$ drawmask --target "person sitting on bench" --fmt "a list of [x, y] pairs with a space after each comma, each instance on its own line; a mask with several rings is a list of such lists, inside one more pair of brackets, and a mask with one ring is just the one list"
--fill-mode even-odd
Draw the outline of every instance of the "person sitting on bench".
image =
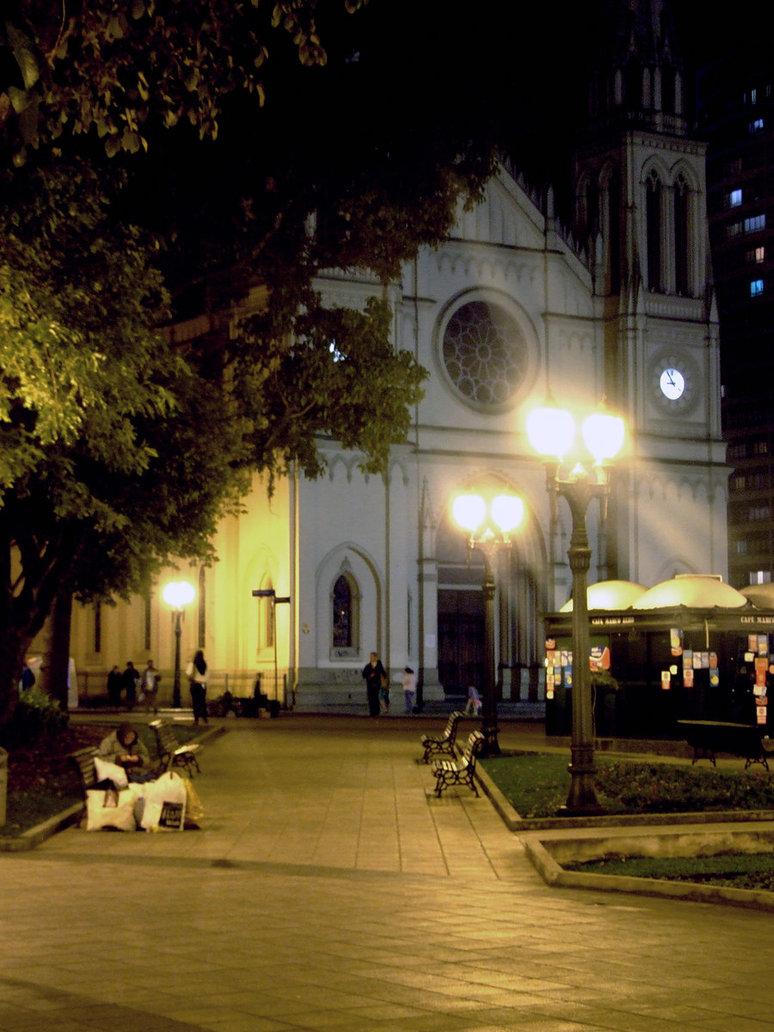
[[472, 715], [477, 716], [480, 714], [482, 706], [482, 700], [480, 695], [475, 686], [470, 685], [468, 689], [468, 699], [466, 707], [464, 711], [466, 715]]
[[130, 723], [122, 723], [117, 729], [109, 734], [101, 741], [96, 756], [125, 768], [129, 782], [143, 782], [154, 779], [155, 774], [151, 769], [151, 763], [148, 751], [144, 743], [140, 740], [136, 730]]

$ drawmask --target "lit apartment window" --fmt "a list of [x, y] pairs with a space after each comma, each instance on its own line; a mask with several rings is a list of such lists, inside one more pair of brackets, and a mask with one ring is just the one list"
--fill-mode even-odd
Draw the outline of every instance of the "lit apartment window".
[[731, 489], [735, 491], [743, 491], [746, 486], [746, 479], [744, 475], [735, 475], [731, 480]]
[[759, 246], [746, 252], [746, 261], [749, 263], [759, 264], [764, 262], [765, 258], [765, 246]]
[[768, 520], [770, 517], [770, 507], [767, 505], [763, 505], [759, 506], [754, 506], [749, 509], [748, 516], [750, 521], [757, 521]]
[[749, 130], [751, 134], [754, 134], [760, 132], [764, 129], [764, 118], [755, 118], [749, 125]]
[[735, 550], [737, 555], [743, 555], [747, 553], [747, 544], [746, 540], [740, 540], [735, 543]]
[[766, 218], [765, 214], [761, 214], [744, 219], [744, 232], [749, 233], [756, 232], [765, 229], [766, 225]]
[[736, 207], [742, 204], [742, 189], [733, 189], [728, 195], [728, 207]]
[[771, 583], [771, 571], [751, 571], [749, 574], [749, 584], [756, 584]]
[[764, 281], [761, 279], [751, 280], [749, 289], [751, 297], [756, 297], [762, 295], [764, 291]]

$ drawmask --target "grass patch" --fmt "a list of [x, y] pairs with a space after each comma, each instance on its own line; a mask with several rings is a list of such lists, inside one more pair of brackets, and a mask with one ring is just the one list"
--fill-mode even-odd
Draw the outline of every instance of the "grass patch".
[[[672, 764], [632, 762], [597, 756], [596, 788], [600, 804], [607, 813], [618, 814], [696, 812], [731, 810], [774, 810], [774, 778], [762, 768], [744, 772], [722, 772], [714, 769]], [[480, 761], [488, 773], [522, 818], [554, 817], [567, 798], [569, 779], [566, 755], [521, 752]]]
[[[83, 801], [80, 779], [67, 761], [68, 754], [78, 749], [96, 745], [117, 725], [71, 724], [62, 733], [50, 738], [45, 738], [35, 745], [9, 750], [8, 765], [8, 787], [6, 824], [0, 827], [0, 836], [16, 837], [38, 824], [60, 813], [71, 805]], [[139, 721], [135, 726], [153, 761], [157, 757], [155, 737], [151, 729]], [[190, 725], [173, 724], [174, 733], [181, 744], [197, 736], [199, 730]]]
[[685, 881], [748, 889], [760, 889], [774, 892], [774, 857], [769, 853], [726, 853], [707, 857], [628, 857], [612, 854], [597, 860], [564, 864], [567, 870], [658, 879]]

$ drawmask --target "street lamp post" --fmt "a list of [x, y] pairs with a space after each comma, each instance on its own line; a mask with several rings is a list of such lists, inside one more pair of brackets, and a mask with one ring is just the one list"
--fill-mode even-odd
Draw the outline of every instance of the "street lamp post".
[[482, 554], [484, 561], [484, 576], [482, 584], [485, 623], [484, 692], [482, 711], [482, 731], [484, 738], [481, 755], [499, 755], [495, 662], [494, 621], [495, 563], [498, 550], [510, 548], [510, 535], [522, 522], [524, 514], [524, 502], [517, 495], [501, 494], [488, 501], [479, 494], [463, 494], [455, 497], [452, 503], [452, 513], [455, 520], [468, 534], [467, 542], [469, 550], [476, 549]]
[[176, 710], [181, 707], [180, 673], [181, 663], [181, 624], [184, 608], [193, 600], [195, 593], [193, 586], [184, 580], [167, 583], [162, 592], [162, 597], [173, 611], [175, 620], [174, 626], [175, 646], [173, 692], [172, 705]]
[[532, 410], [527, 419], [527, 433], [533, 447], [546, 458], [547, 485], [555, 512], [557, 496], [565, 497], [570, 509], [572, 528], [568, 557], [573, 579], [572, 642], [573, 658], [571, 760], [569, 767], [571, 782], [564, 812], [573, 815], [583, 815], [601, 812], [594, 785], [594, 744], [589, 655], [587, 580], [591, 551], [589, 547], [586, 520], [588, 507], [593, 497], [599, 497], [605, 507], [609, 493], [609, 464], [624, 444], [624, 424], [621, 418], [601, 410], [588, 415], [582, 423], [582, 438], [592, 462], [568, 457], [574, 449], [576, 435], [575, 420], [568, 411], [549, 405]]

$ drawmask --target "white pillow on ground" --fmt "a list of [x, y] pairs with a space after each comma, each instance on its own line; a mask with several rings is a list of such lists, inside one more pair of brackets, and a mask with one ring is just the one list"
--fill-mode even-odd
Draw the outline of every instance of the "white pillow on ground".
[[[117, 794], [117, 800], [112, 790], [97, 790], [92, 789], [86, 791], [87, 801], [87, 831], [100, 830], [104, 828], [114, 828], [120, 831], [135, 831], [137, 826], [134, 809], [136, 800], [136, 793], [129, 791], [123, 791]], [[116, 805], [104, 805], [111, 794]]]
[[119, 765], [95, 756], [94, 760], [97, 781], [101, 781], [107, 779], [113, 782], [117, 788], [125, 788], [128, 784], [128, 780], [126, 770]]

